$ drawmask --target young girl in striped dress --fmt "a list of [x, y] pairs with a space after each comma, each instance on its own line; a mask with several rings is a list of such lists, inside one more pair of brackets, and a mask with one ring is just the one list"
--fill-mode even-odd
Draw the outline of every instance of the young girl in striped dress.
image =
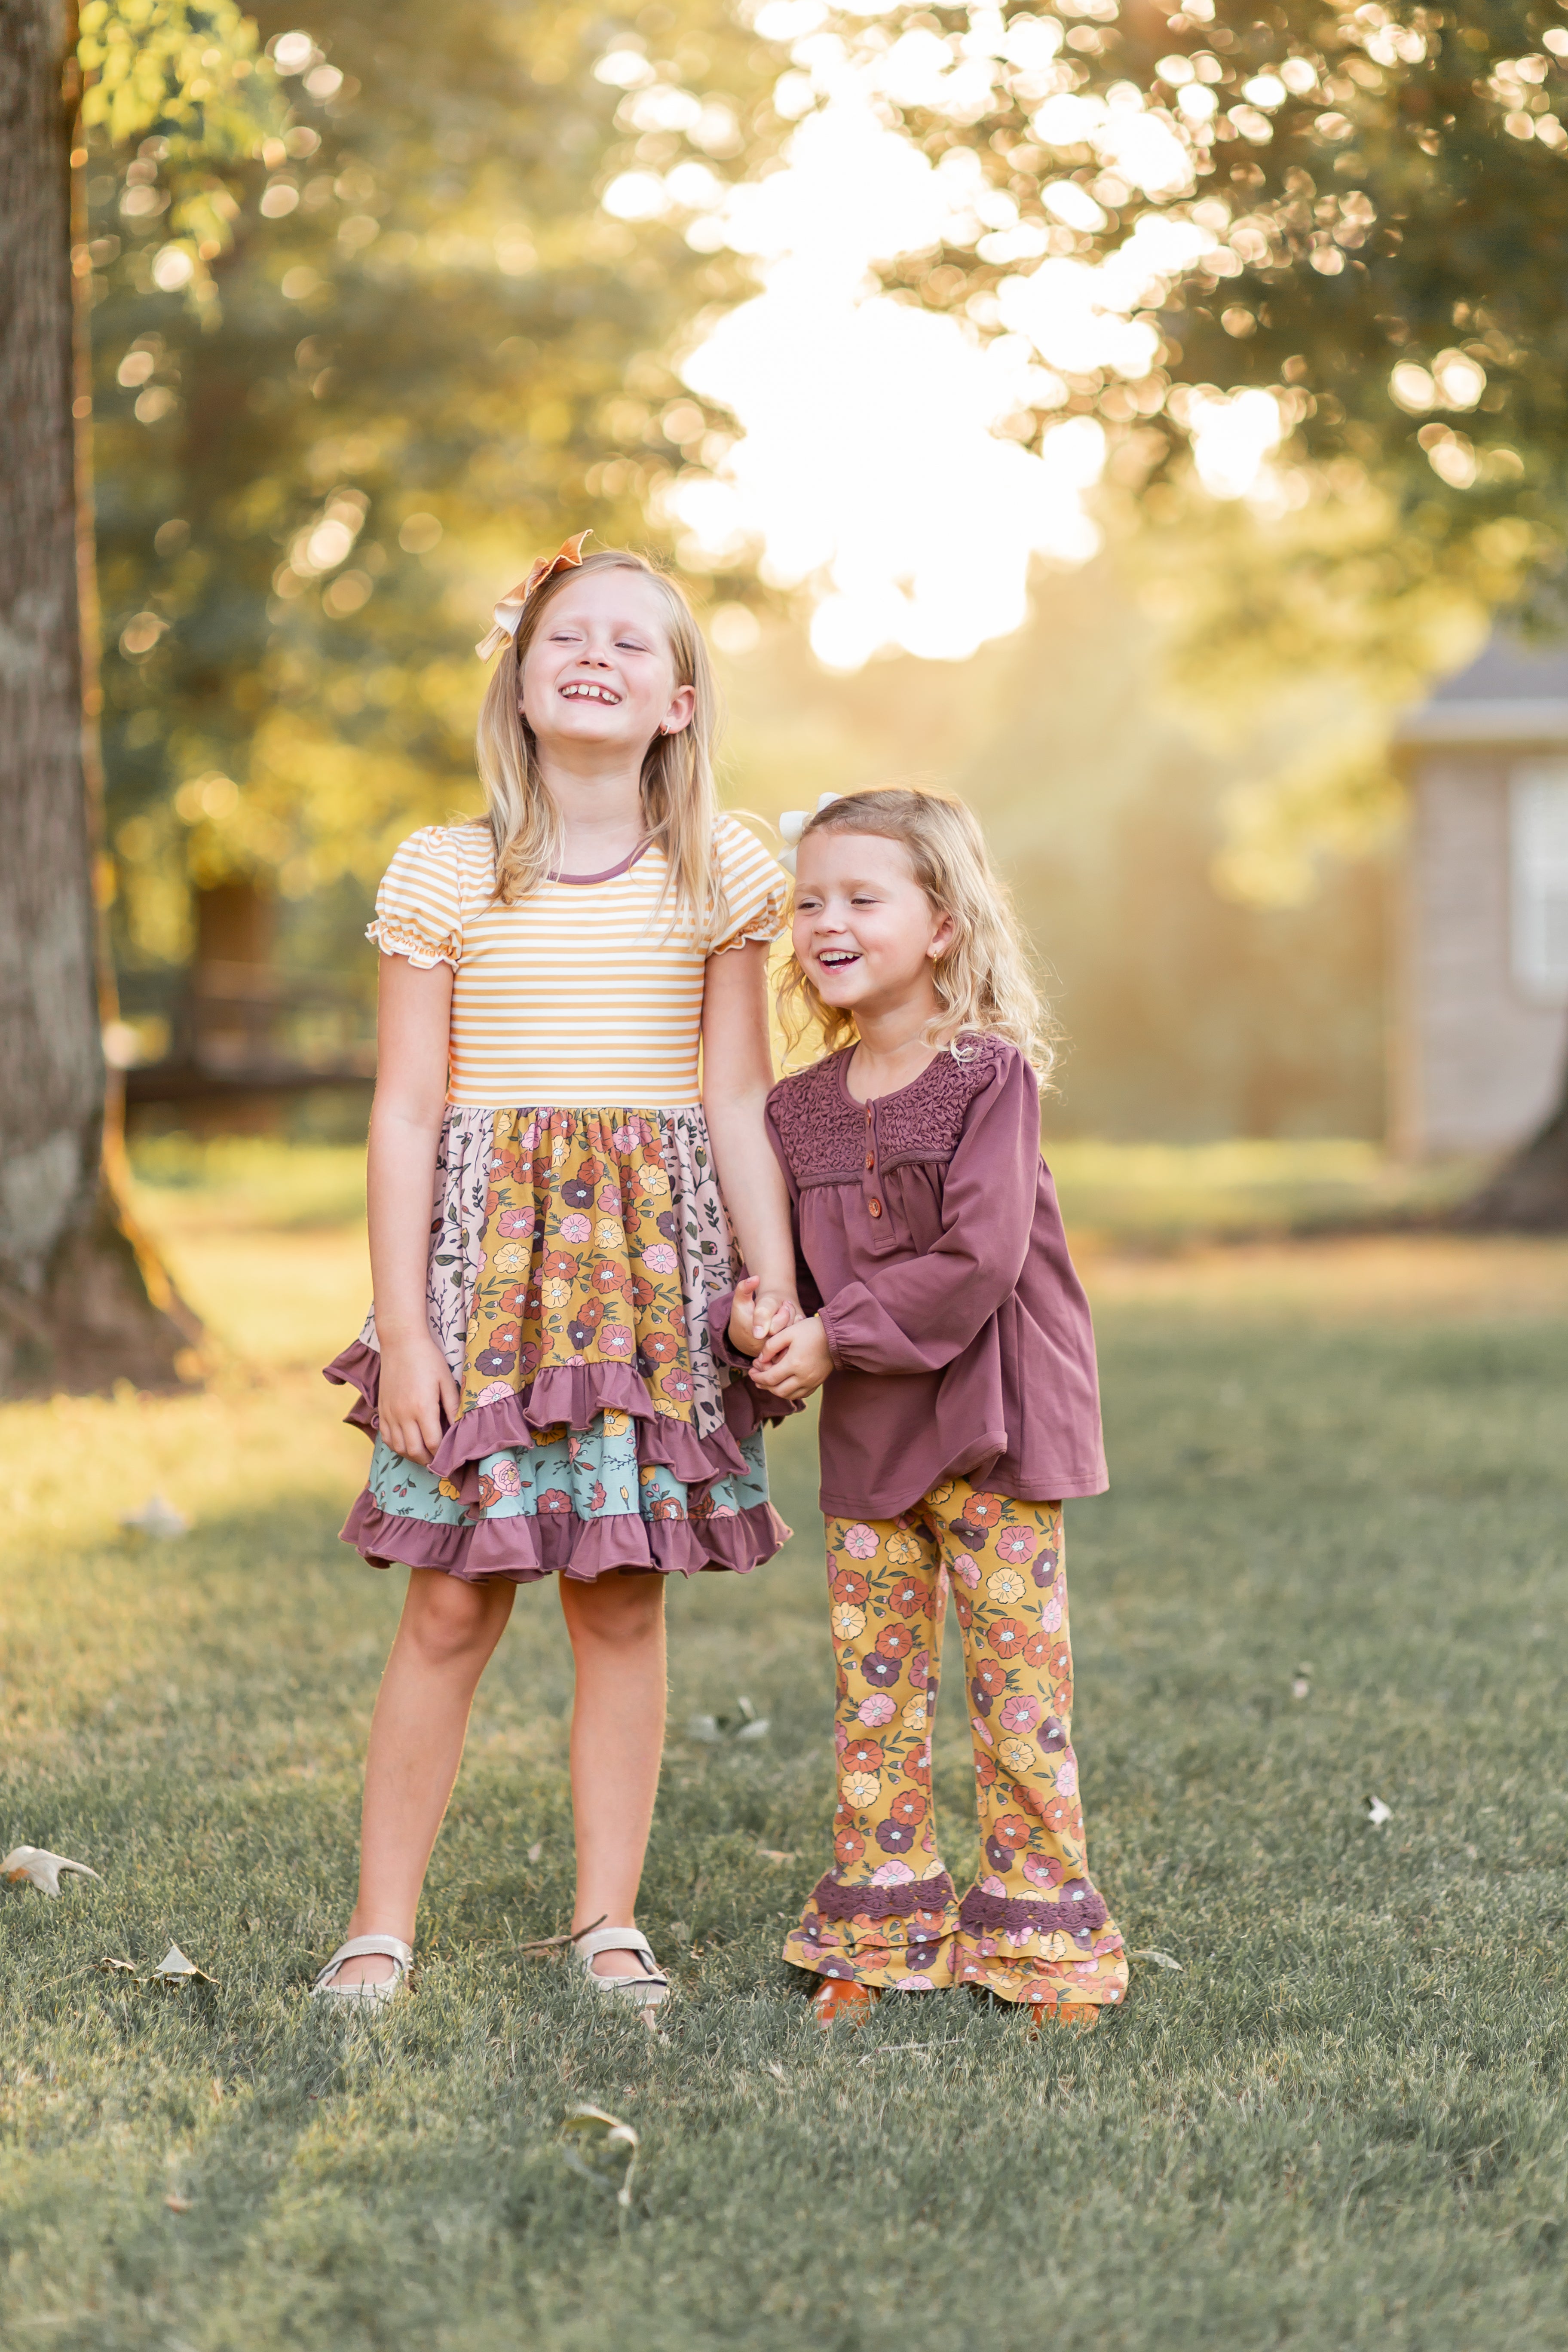
[[521, 1585], [555, 1575], [577, 1667], [570, 1757], [578, 1870], [575, 1950], [595, 1989], [652, 2007], [668, 1989], [634, 1914], [662, 1749], [665, 1575], [750, 1568], [772, 1557], [788, 1534], [768, 1502], [761, 1421], [784, 1410], [714, 1360], [707, 1310], [731, 1285], [738, 1240], [759, 1337], [796, 1312], [787, 1197], [763, 1125], [771, 1067], [763, 970], [788, 887], [779, 866], [716, 802], [711, 765], [716, 699], [703, 640], [677, 586], [633, 554], [582, 551], [582, 534], [501, 602], [481, 654], [500, 650], [478, 732], [488, 817], [416, 833], [398, 849], [379, 891], [371, 937], [380, 947], [379, 1068], [367, 1171], [374, 1309], [326, 1376], [360, 1391], [352, 1419], [375, 1436], [370, 1475], [342, 1533], [372, 1564], [409, 1569], [407, 1597], [375, 1708], [367, 1759], [359, 1903], [315, 1990], [336, 2000], [389, 1999], [407, 1978], [421, 1884], [460, 1760], [471, 1698]]

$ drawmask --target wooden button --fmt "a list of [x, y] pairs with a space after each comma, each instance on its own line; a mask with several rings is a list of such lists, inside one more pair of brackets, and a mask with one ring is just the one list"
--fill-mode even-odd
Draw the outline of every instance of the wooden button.
[[879, 1199], [873, 1198], [868, 1202], [869, 1213], [872, 1217], [879, 1219], [883, 1213], [882, 1204]]
[[873, 1170], [875, 1164], [874, 1154], [868, 1152], [866, 1157], [865, 1165], [868, 1171]]

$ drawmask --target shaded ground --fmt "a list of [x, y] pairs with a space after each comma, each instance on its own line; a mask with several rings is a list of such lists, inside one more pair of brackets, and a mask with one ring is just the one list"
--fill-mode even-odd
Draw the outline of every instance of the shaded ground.
[[[1094, 2037], [1038, 2042], [959, 1994], [896, 2005], [824, 2045], [775, 1954], [782, 1924], [824, 1861], [830, 1661], [821, 1632], [806, 1433], [774, 1449], [776, 1485], [802, 1538], [769, 1571], [672, 1592], [673, 1724], [751, 1696], [773, 1729], [733, 1753], [672, 1738], [650, 1863], [646, 1923], [682, 1988], [663, 2039], [584, 2007], [565, 1970], [515, 1948], [564, 1923], [571, 1872], [564, 1762], [569, 1672], [552, 1593], [527, 1592], [479, 1699], [468, 1761], [433, 1870], [417, 1999], [368, 2031], [312, 2014], [301, 1986], [337, 1937], [353, 1875], [359, 1748], [398, 1592], [334, 1541], [364, 1454], [311, 1370], [357, 1323], [363, 1286], [351, 1165], [324, 1153], [287, 1168], [252, 1151], [218, 1183], [149, 1195], [193, 1295], [236, 1342], [233, 1367], [205, 1397], [16, 1405], [0, 1416], [10, 1521], [0, 1834], [79, 1855], [104, 1873], [61, 1895], [0, 1892], [0, 2115], [6, 2320], [18, 2343], [88, 2347], [854, 2347], [889, 2334], [935, 2351], [1266, 2346], [1556, 2348], [1567, 2329], [1563, 1935], [1568, 1920], [1568, 1775], [1562, 1759], [1566, 1245], [1415, 1237], [1087, 1259], [1103, 1344], [1114, 1493], [1068, 1514], [1080, 1749], [1093, 1863], [1133, 1947], [1173, 1955], [1181, 1973], [1139, 1963], [1128, 2009]], [[644, 2141], [628, 2210], [563, 2160], [561, 2118], [584, 2098], [630, 2119]], [[153, 1965], [173, 1937], [219, 1981], [169, 1994], [96, 1969], [106, 1956]], [[193, 1519], [188, 1536], [154, 1546], [117, 1525], [155, 1488]], [[952, 1819], [969, 1803], [961, 1726], [938, 1727], [938, 1790]]]

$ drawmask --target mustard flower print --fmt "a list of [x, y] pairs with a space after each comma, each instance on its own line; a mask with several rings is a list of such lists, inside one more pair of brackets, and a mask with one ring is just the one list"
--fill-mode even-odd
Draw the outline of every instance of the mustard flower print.
[[[837, 1631], [847, 1605], [862, 1622], [837, 1644], [840, 1798], [833, 1826], [833, 1876], [822, 1881], [784, 1947], [800, 1966], [893, 1990], [921, 1990], [969, 1982], [1008, 2000], [1071, 2001], [1107, 2006], [1122, 1999], [1127, 1971], [1120, 1937], [1088, 1874], [1068, 1716], [1070, 1669], [1058, 1515], [1030, 1504], [981, 1496], [960, 1478], [946, 1481], [943, 1508], [930, 1498], [895, 1521], [829, 1523], [828, 1601]], [[963, 1635], [963, 1659], [952, 1675], [969, 1696], [984, 1874], [967, 1895], [950, 1879], [940, 1848], [931, 1790], [931, 1736], [942, 1594], [950, 1577]], [[900, 1911], [875, 1897], [907, 1886], [916, 1872], [935, 1883], [920, 1911]], [[1050, 1574], [1038, 1581], [1031, 1570], [1047, 1554]], [[1054, 1601], [1061, 1614], [1050, 1626], [1040, 1622]]]

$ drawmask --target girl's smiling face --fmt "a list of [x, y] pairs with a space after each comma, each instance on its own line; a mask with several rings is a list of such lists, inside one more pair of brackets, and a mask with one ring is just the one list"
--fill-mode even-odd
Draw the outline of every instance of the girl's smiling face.
[[952, 941], [952, 919], [933, 906], [918, 881], [903, 845], [886, 836], [828, 827], [805, 835], [797, 852], [793, 942], [796, 960], [825, 1003], [858, 1014], [882, 1015], [903, 1009], [926, 1020], [939, 1010], [931, 967]]
[[552, 596], [523, 659], [521, 696], [522, 711], [538, 742], [640, 753], [657, 732], [677, 733], [689, 723], [695, 698], [691, 686], [678, 684], [658, 591], [638, 572], [616, 567], [571, 579]]

